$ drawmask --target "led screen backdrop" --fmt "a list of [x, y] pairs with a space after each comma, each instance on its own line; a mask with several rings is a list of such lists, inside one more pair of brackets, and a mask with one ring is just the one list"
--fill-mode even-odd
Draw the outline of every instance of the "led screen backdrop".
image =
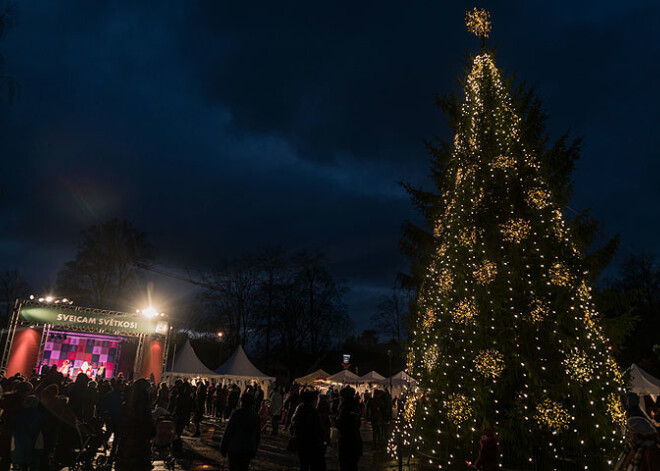
[[46, 366], [50, 368], [54, 363], [60, 372], [66, 360], [69, 360], [69, 376], [75, 378], [84, 362], [88, 364], [92, 370], [90, 376], [95, 377], [98, 368], [102, 363], [105, 367], [105, 378], [110, 378], [115, 376], [117, 372], [117, 363], [119, 359], [121, 337], [83, 334], [67, 332], [51, 331], [48, 336], [40, 363], [40, 370]]

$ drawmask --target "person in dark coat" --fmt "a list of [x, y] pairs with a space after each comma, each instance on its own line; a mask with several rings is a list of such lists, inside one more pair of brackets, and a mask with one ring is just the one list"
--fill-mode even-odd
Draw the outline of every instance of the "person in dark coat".
[[291, 421], [291, 432], [296, 438], [301, 471], [321, 471], [325, 469], [324, 456], [324, 436], [319, 414], [313, 404], [317, 396], [311, 391], [304, 391], [300, 396], [301, 403], [296, 408]]
[[21, 409], [14, 415], [11, 421], [11, 430], [12, 442], [11, 459], [13, 464], [17, 469], [21, 469], [33, 471], [37, 469], [43, 447], [43, 436], [41, 430], [41, 416], [38, 409], [39, 401], [35, 395], [27, 395], [24, 399]]
[[338, 450], [339, 463], [341, 471], [357, 471], [359, 458], [362, 454], [362, 441], [360, 433], [361, 408], [357, 398], [355, 396], [355, 390], [348, 385], [340, 391], [341, 400], [338, 408], [338, 412], [336, 418], [336, 426], [339, 431]]
[[182, 449], [182, 442], [181, 437], [185, 428], [190, 423], [191, 414], [194, 407], [194, 401], [192, 397], [191, 387], [189, 383], [177, 380], [173, 389], [170, 404], [170, 410], [175, 414], [175, 432], [177, 437], [173, 444], [174, 451], [179, 453]]
[[660, 469], [660, 454], [659, 437], [654, 425], [646, 418], [637, 415], [629, 418], [627, 422], [628, 426], [627, 435], [628, 442], [626, 447], [615, 466], [614, 471], [627, 471], [631, 470], [640, 471], [655, 471]]
[[474, 467], [483, 471], [495, 471], [499, 469], [498, 460], [498, 443], [497, 438], [493, 430], [489, 427], [485, 427], [479, 442], [480, 450], [478, 457], [474, 464]]
[[161, 383], [157, 393], [157, 396], [155, 406], [157, 408], [162, 408], [167, 409], [169, 405], [169, 401], [170, 393], [169, 389], [166, 383]]
[[50, 469], [48, 461], [52, 452], [54, 451], [60, 427], [60, 420], [57, 414], [57, 397], [59, 393], [59, 387], [55, 384], [50, 384], [41, 390], [39, 399], [40, 399], [39, 410], [44, 444], [40, 462], [40, 470], [46, 470]]
[[214, 401], [215, 399], [215, 408], [216, 418], [219, 418], [224, 421], [225, 417], [225, 410], [229, 393], [226, 385], [221, 386], [223, 387], [218, 386], [216, 390], [215, 396]]
[[260, 438], [260, 421], [258, 416], [254, 409], [254, 397], [246, 393], [241, 396], [241, 407], [232, 414], [222, 439], [220, 450], [223, 457], [228, 457], [228, 463], [230, 471], [248, 471], [250, 461], [256, 456]]
[[321, 426], [323, 433], [323, 438], [324, 442], [322, 454], [323, 458], [323, 471], [326, 469], [325, 462], [325, 456], [327, 447], [330, 442], [330, 432], [332, 424], [330, 408], [330, 404], [326, 395], [319, 395], [317, 407], [317, 411], [319, 414]]
[[84, 420], [90, 418], [85, 416], [93, 409], [90, 405], [91, 397], [88, 390], [89, 377], [84, 374], [78, 374], [75, 381], [69, 390], [69, 406], [79, 420]]
[[0, 408], [3, 412], [0, 418], [0, 470], [5, 471], [9, 471], [11, 464], [11, 426], [13, 417], [23, 408], [23, 401], [26, 396], [32, 393], [32, 385], [22, 380], [11, 378], [6, 386], [5, 392], [0, 400]]
[[296, 409], [300, 402], [299, 390], [296, 384], [292, 385], [286, 398], [284, 401], [285, 416], [284, 423], [284, 429], [289, 431], [291, 420]]
[[151, 461], [151, 438], [157, 433], [151, 416], [149, 390], [149, 382], [144, 379], [137, 379], [127, 393], [127, 397], [121, 407], [118, 424], [117, 435], [117, 448], [116, 471], [148, 471], [152, 470]]
[[200, 383], [197, 388], [195, 395], [195, 401], [193, 421], [195, 426], [195, 431], [192, 437], [198, 437], [200, 434], [200, 425], [202, 421], [205, 412], [207, 391], [206, 385], [204, 383]]
[[225, 418], [228, 418], [236, 408], [237, 408], [240, 396], [240, 391], [237, 385], [232, 385], [230, 389], [228, 394], [227, 403], [225, 411]]
[[111, 434], [115, 434], [115, 438], [113, 441], [110, 456], [114, 458], [116, 454], [117, 443], [116, 436], [121, 407], [123, 402], [123, 395], [124, 383], [118, 381], [113, 383], [113, 387], [109, 392], [105, 393], [99, 402], [98, 412], [100, 417], [104, 420], [108, 439]]

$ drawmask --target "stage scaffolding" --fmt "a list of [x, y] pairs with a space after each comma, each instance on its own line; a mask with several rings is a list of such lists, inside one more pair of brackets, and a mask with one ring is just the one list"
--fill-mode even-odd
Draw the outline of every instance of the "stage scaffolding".
[[[87, 333], [137, 339], [137, 346], [133, 368], [133, 378], [140, 377], [145, 347], [150, 344], [150, 340], [161, 340], [162, 346], [161, 376], [164, 371], [170, 346], [170, 336], [172, 329], [166, 318], [159, 317], [152, 320], [145, 320], [142, 315], [122, 312], [77, 306], [64, 303], [45, 302], [34, 299], [29, 300], [16, 300], [8, 325], [7, 335], [4, 346], [0, 366], [0, 374], [5, 376], [17, 330], [22, 327], [29, 327], [42, 330], [35, 368], [39, 366], [49, 334], [52, 329], [69, 331], [73, 333]], [[56, 318], [67, 317], [79, 319], [88, 316], [93, 320], [108, 319], [118, 325], [134, 325], [142, 327], [150, 323], [157, 326], [155, 331], [146, 332], [137, 330], [133, 332], [125, 328], [114, 326], [111, 322], [101, 325], [76, 325], [57, 322], [39, 321], [22, 316], [22, 311], [31, 309], [42, 313], [48, 311], [50, 316], [57, 314]], [[165, 325], [161, 332], [157, 331], [161, 324]]]

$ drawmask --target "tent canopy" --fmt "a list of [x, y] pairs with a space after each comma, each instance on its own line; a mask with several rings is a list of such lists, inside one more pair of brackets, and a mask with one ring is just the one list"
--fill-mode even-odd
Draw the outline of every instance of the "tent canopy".
[[639, 367], [634, 363], [630, 368], [630, 375], [629, 390], [632, 392], [641, 396], [646, 395], [651, 395], [655, 396], [660, 395], [660, 380], [654, 377]]
[[239, 377], [246, 377], [258, 379], [275, 379], [258, 370], [249, 359], [241, 345], [240, 344], [230, 358], [223, 364], [214, 371], [216, 375]]
[[411, 383], [415, 383], [414, 379], [404, 371], [400, 371], [402, 372], [397, 373], [390, 378], [384, 379], [380, 382], [384, 384], [388, 384], [397, 385], [401, 385]]
[[327, 378], [329, 382], [330, 381], [336, 383], [352, 383], [359, 382], [359, 377], [355, 374], [348, 370], [343, 370]]
[[310, 385], [319, 379], [323, 380], [327, 379], [330, 375], [325, 371], [321, 369], [319, 369], [314, 372], [299, 378], [296, 378], [295, 381], [296, 383], [304, 385]]
[[385, 379], [385, 377], [378, 373], [374, 370], [372, 370], [372, 371], [360, 377], [359, 378], [359, 382], [364, 383], [380, 382], [381, 381]]
[[184, 345], [176, 354], [176, 356], [168, 372], [174, 375], [199, 376], [204, 376], [211, 377], [216, 376], [216, 373], [205, 366], [197, 356], [188, 339], [187, 339]]

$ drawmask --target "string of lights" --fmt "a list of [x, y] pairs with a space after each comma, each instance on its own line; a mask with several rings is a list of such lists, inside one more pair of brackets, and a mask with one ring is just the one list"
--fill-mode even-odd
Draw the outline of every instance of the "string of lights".
[[[526, 149], [520, 133], [521, 119], [516, 113], [491, 53], [486, 51], [474, 58], [464, 86], [465, 95], [451, 159], [443, 174], [447, 181], [440, 203], [442, 210], [433, 230], [436, 249], [417, 298], [420, 310], [407, 358], [407, 369], [417, 382], [407, 391], [402, 414], [398, 419], [387, 449], [395, 458], [406, 450], [442, 470], [467, 460], [483, 426], [489, 425], [501, 438], [500, 459], [514, 465], [538, 463], [578, 455], [582, 469], [600, 469], [623, 442], [622, 376], [603, 334], [586, 280], [589, 275], [561, 211], [544, 176], [537, 156]], [[492, 29], [489, 15], [475, 9], [466, 16], [467, 29], [484, 39]]]

